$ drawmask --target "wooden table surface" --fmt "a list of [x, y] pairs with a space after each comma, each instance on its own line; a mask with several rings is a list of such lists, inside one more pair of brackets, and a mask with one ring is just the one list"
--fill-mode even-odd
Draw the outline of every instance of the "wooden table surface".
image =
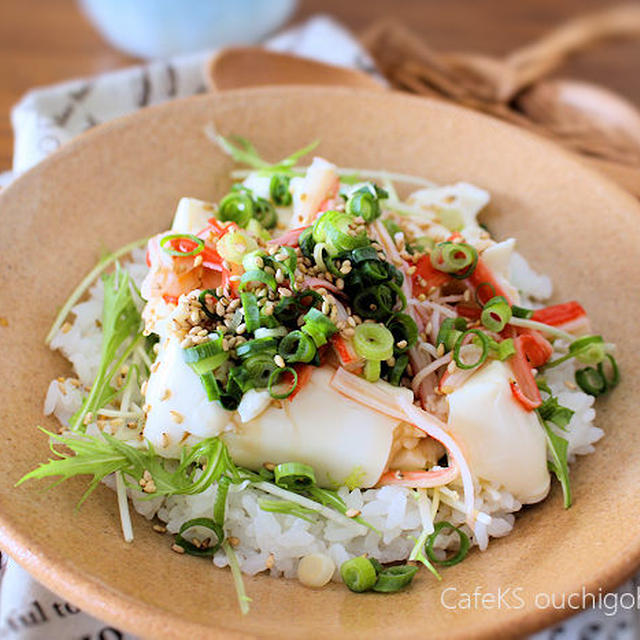
[[[366, 0], [301, 0], [292, 23], [319, 12], [332, 14], [355, 31], [363, 30], [371, 21], [390, 15], [405, 22], [422, 35], [431, 46], [443, 50], [474, 50], [496, 55], [503, 54], [537, 37], [570, 16], [612, 5], [604, 0]], [[114, 50], [102, 40], [79, 11], [74, 0], [0, 0], [0, 171], [11, 167], [12, 135], [9, 119], [10, 108], [29, 88], [125, 66], [139, 62]], [[562, 74], [599, 82], [619, 91], [640, 105], [640, 41], [616, 42], [587, 53], [565, 67]]]

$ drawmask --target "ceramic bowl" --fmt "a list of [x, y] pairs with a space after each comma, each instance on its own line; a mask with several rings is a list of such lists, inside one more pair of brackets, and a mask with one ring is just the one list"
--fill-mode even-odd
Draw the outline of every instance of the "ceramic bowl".
[[[0, 194], [3, 229], [0, 238], [0, 313], [9, 324], [0, 327], [0, 432], [0, 538], [2, 547], [37, 578], [90, 613], [149, 638], [351, 638], [495, 638], [529, 633], [572, 613], [566, 595], [616, 587], [640, 565], [640, 428], [637, 319], [640, 315], [640, 207], [634, 199], [551, 144], [500, 122], [444, 103], [397, 94], [340, 88], [258, 88], [194, 98], [154, 107], [94, 129], [51, 156]], [[210, 143], [202, 130], [212, 121], [223, 134], [242, 134], [274, 161], [318, 137], [318, 152], [341, 165], [380, 168], [426, 176], [440, 183], [467, 180], [491, 191], [494, 199], [483, 217], [497, 237], [516, 236], [520, 249], [536, 269], [554, 276], [555, 300], [580, 299], [598, 331], [618, 343], [622, 382], [617, 390], [598, 403], [598, 424], [607, 432], [593, 455], [580, 459], [571, 472], [575, 505], [565, 511], [557, 485], [545, 502], [522, 511], [510, 536], [492, 541], [486, 553], [474, 552], [461, 564], [444, 571], [442, 583], [421, 570], [410, 589], [391, 596], [353, 594], [337, 583], [315, 592], [294, 581], [260, 576], [245, 579], [252, 602], [250, 615], [240, 616], [230, 574], [207, 561], [170, 552], [170, 537], [156, 534], [142, 517], [134, 517], [135, 542], [126, 545], [121, 536], [115, 494], [101, 486], [78, 513], [74, 508], [87, 482], [76, 478], [47, 493], [36, 482], [13, 488], [18, 478], [48, 457], [47, 441], [34, 425], [54, 428], [54, 422], [42, 416], [43, 399], [50, 379], [70, 372], [64, 358], [44, 347], [43, 339], [60, 305], [106, 247], [111, 248], [167, 228], [180, 196], [217, 200], [229, 188], [232, 162]]]

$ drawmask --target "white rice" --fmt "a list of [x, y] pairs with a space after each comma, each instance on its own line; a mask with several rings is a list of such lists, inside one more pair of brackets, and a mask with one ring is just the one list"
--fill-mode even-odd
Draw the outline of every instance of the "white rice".
[[[507, 535], [514, 525], [514, 515], [522, 506], [512, 495], [498, 487], [484, 484], [476, 487], [476, 509], [491, 516], [489, 524], [478, 523], [474, 532], [469, 530], [457, 495], [450, 489], [424, 491], [426, 518], [421, 516], [415, 491], [391, 486], [366, 490], [340, 488], [339, 493], [349, 507], [361, 511], [364, 518], [382, 532], [382, 536], [352, 521], [340, 523], [317, 516], [312, 523], [293, 516], [262, 511], [257, 500], [268, 495], [253, 486], [230, 486], [225, 526], [227, 535], [239, 541], [235, 549], [242, 570], [249, 575], [268, 570], [274, 576], [294, 577], [299, 559], [313, 552], [327, 553], [338, 567], [347, 559], [365, 553], [384, 562], [406, 559], [424, 526], [430, 532], [432, 500], [440, 500], [436, 520], [446, 520], [461, 527], [481, 550], [486, 548], [489, 538]], [[75, 318], [70, 329], [58, 332], [51, 344], [52, 349], [59, 349], [72, 362], [82, 385], [90, 386], [99, 365], [101, 340], [100, 320], [103, 294], [102, 282], [98, 281], [91, 289], [86, 300], [71, 309]], [[574, 363], [570, 361], [548, 371], [547, 381], [558, 401], [575, 412], [566, 431], [560, 434], [569, 440], [569, 461], [594, 450], [593, 443], [602, 437], [603, 431], [594, 425], [594, 398], [565, 384], [565, 380], [573, 380]], [[196, 517], [211, 517], [216, 488], [212, 486], [201, 494], [140, 500], [144, 493], [128, 490], [134, 508], [148, 519], [156, 517], [167, 523], [167, 531], [176, 533], [183, 522]], [[63, 425], [67, 425], [72, 414], [81, 406], [82, 390], [72, 384], [55, 380], [50, 385], [45, 402], [45, 414], [54, 414]], [[525, 299], [543, 300], [551, 294], [551, 284], [548, 278], [535, 273], [520, 255], [511, 264], [513, 278]], [[146, 273], [143, 250], [135, 250], [132, 262], [124, 265], [138, 286]], [[457, 545], [457, 534], [439, 534], [434, 548], [442, 550]], [[229, 564], [225, 554], [220, 550], [214, 557], [214, 564], [221, 567]], [[87, 433], [97, 433], [97, 427], [91, 424]], [[107, 479], [107, 484], [114, 488], [114, 479]], [[337, 569], [333, 579], [340, 579]]]

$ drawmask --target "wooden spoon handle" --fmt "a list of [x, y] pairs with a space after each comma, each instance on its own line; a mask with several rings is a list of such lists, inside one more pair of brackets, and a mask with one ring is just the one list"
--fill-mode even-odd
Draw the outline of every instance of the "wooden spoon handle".
[[573, 54], [610, 38], [631, 38], [640, 37], [640, 5], [624, 5], [582, 16], [571, 20], [537, 41], [513, 52], [505, 58], [504, 63], [513, 71], [509, 74], [509, 80], [500, 89], [500, 99], [507, 102], [525, 87], [530, 85], [556, 68]]

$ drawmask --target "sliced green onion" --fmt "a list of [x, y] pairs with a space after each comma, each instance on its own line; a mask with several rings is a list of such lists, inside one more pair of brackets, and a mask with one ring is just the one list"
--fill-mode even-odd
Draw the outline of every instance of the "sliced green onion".
[[351, 591], [360, 593], [372, 589], [376, 583], [377, 579], [377, 575], [376, 570], [371, 562], [367, 558], [360, 556], [351, 559], [343, 563], [340, 568], [340, 574], [345, 584]]
[[217, 380], [214, 375], [212, 371], [208, 371], [200, 375], [200, 380], [205, 390], [207, 397], [207, 399], [211, 402], [219, 400], [221, 395], [219, 385]]
[[365, 232], [354, 233], [350, 228], [354, 218], [349, 214], [344, 212], [332, 210], [324, 213], [317, 219], [313, 226], [313, 238], [316, 243], [325, 243], [330, 256], [334, 256], [344, 251], [350, 251], [359, 247], [366, 246], [371, 244]]
[[284, 324], [288, 324], [295, 323], [300, 315], [308, 311], [314, 304], [323, 302], [322, 296], [311, 289], [296, 292], [295, 295], [283, 297], [275, 307], [273, 315], [279, 321]]
[[314, 341], [306, 334], [301, 331], [297, 330], [286, 335], [280, 343], [278, 351], [284, 360], [289, 363], [302, 362], [307, 363], [314, 359], [317, 351]]
[[511, 308], [502, 296], [497, 296], [489, 300], [485, 305], [481, 315], [481, 323], [489, 330], [498, 333], [503, 330], [507, 323], [511, 320], [512, 314]]
[[[457, 339], [453, 351], [453, 357], [458, 368], [466, 370], [475, 368], [483, 364], [487, 357], [489, 349], [489, 340], [485, 333], [477, 329], [470, 329], [462, 333]], [[461, 360], [460, 355], [460, 351], [465, 339], [471, 335], [475, 335], [480, 340], [481, 346], [481, 353], [476, 362], [472, 363], [466, 363]]]
[[286, 336], [288, 332], [287, 328], [283, 326], [278, 326], [270, 328], [264, 327], [262, 326], [255, 330], [254, 335], [257, 338], [268, 338], [277, 337], [275, 338]]
[[377, 252], [374, 248], [370, 246], [363, 247], [357, 248], [351, 251], [350, 256], [350, 260], [353, 265], [356, 265], [368, 261], [380, 261]]
[[270, 193], [270, 197], [277, 206], [290, 206], [292, 203], [292, 195], [289, 190], [290, 182], [290, 177], [283, 174], [274, 174], [271, 178], [269, 187]]
[[250, 252], [245, 255], [242, 260], [242, 265], [245, 271], [262, 270], [264, 266], [267, 255], [262, 249], [257, 249]]
[[377, 360], [366, 360], [365, 365], [364, 363], [363, 373], [366, 380], [373, 383], [380, 379], [381, 371], [381, 361]]
[[205, 289], [199, 294], [198, 299], [201, 305], [203, 311], [208, 318], [213, 319], [217, 319], [218, 317], [216, 311], [210, 311], [208, 303], [208, 299], [211, 298], [217, 303], [218, 297], [214, 289]]
[[366, 223], [372, 222], [380, 216], [381, 210], [378, 193], [382, 192], [384, 198], [388, 198], [388, 194], [382, 190], [378, 190], [373, 184], [368, 184], [351, 193], [346, 203], [345, 209], [350, 215], [362, 217]]
[[476, 249], [472, 246], [466, 243], [455, 243], [447, 241], [436, 244], [431, 254], [431, 263], [434, 268], [449, 274], [458, 279], [468, 278], [474, 271], [476, 267], [478, 259], [478, 254]]
[[239, 358], [244, 359], [259, 354], [266, 354], [272, 357], [277, 353], [278, 340], [270, 337], [265, 337], [263, 338], [255, 338], [241, 344], [236, 347], [236, 354]]
[[503, 361], [516, 353], [515, 348], [514, 342], [512, 338], [508, 338], [503, 340], [499, 342], [490, 341], [490, 345], [495, 354], [498, 360]]
[[253, 217], [266, 229], [271, 229], [276, 226], [278, 218], [277, 213], [273, 205], [266, 199], [258, 197], [254, 203]]
[[[183, 257], [194, 256], [199, 254], [204, 250], [205, 244], [203, 240], [191, 234], [170, 234], [162, 238], [160, 242], [160, 246], [164, 252], [172, 256]], [[175, 240], [188, 240], [197, 244], [191, 251], [183, 251], [174, 249], [168, 244]]]
[[337, 332], [338, 330], [334, 323], [321, 312], [318, 309], [312, 308], [304, 315], [304, 324], [301, 328], [302, 331], [311, 337], [317, 347], [324, 345], [330, 336]]
[[391, 593], [396, 592], [410, 584], [418, 570], [418, 566], [404, 565], [394, 566], [382, 570], [379, 574], [376, 582], [373, 588], [374, 591], [382, 593]]
[[571, 343], [569, 347], [569, 353], [573, 355], [577, 360], [586, 364], [597, 364], [603, 360], [606, 354], [604, 342], [602, 336], [598, 335], [592, 336], [585, 336], [578, 339]]
[[258, 388], [267, 388], [272, 380], [272, 373], [278, 369], [271, 355], [266, 353], [261, 353], [247, 358], [242, 365], [246, 373], [251, 386]]
[[388, 280], [388, 272], [384, 262], [371, 260], [363, 263], [360, 269], [360, 274], [367, 283], [373, 285]]
[[383, 565], [376, 559], [374, 558], [368, 558], [375, 570], [377, 575], [379, 575], [384, 569]]
[[532, 318], [534, 312], [533, 310], [524, 308], [513, 304], [511, 308], [513, 317], [520, 318], [528, 319]]
[[389, 383], [395, 386], [399, 386], [402, 378], [407, 368], [409, 361], [409, 356], [406, 354], [402, 354], [396, 358], [396, 361], [388, 377]]
[[360, 292], [354, 297], [352, 305], [355, 312], [362, 317], [377, 320], [381, 320], [385, 319], [392, 313], [396, 300], [396, 295], [387, 282], [376, 286], [369, 287]]
[[607, 383], [603, 374], [595, 368], [590, 366], [576, 371], [575, 374], [575, 380], [580, 389], [586, 393], [595, 397], [602, 395], [607, 391]]
[[316, 484], [315, 474], [313, 468], [308, 465], [297, 462], [280, 463], [274, 467], [274, 471], [275, 483], [279, 486], [294, 491], [307, 488]]
[[459, 337], [467, 328], [467, 322], [465, 318], [461, 317], [455, 318], [447, 318], [443, 320], [439, 329], [436, 340], [436, 346], [443, 344], [446, 352], [450, 351], [454, 346]]
[[242, 291], [251, 283], [259, 282], [266, 285], [271, 289], [275, 291], [277, 288], [277, 283], [274, 276], [263, 271], [255, 269], [257, 270], [246, 271], [241, 277], [239, 289]]
[[378, 361], [387, 360], [393, 355], [394, 341], [394, 336], [388, 328], [380, 324], [368, 323], [364, 323], [356, 326], [353, 340], [355, 349], [358, 355], [368, 360]]
[[254, 212], [254, 204], [250, 195], [245, 191], [236, 191], [228, 194], [220, 201], [217, 216], [221, 221], [233, 221], [241, 227], [245, 227], [253, 216]]
[[[276, 368], [269, 377], [267, 385], [268, 391], [272, 398], [280, 400], [288, 398], [296, 389], [298, 382], [298, 375], [296, 370], [291, 367], [285, 367], [283, 368]], [[292, 380], [288, 388], [282, 392], [278, 392], [274, 391], [273, 386], [278, 384], [281, 376], [286, 373], [292, 374]]]
[[239, 265], [243, 263], [244, 256], [248, 253], [255, 251], [258, 245], [255, 239], [244, 230], [235, 230], [224, 234], [217, 243], [216, 249], [221, 257], [231, 263]]
[[311, 225], [300, 234], [298, 240], [298, 244], [300, 248], [303, 255], [307, 258], [311, 260], [314, 255], [314, 248], [316, 243], [313, 237], [313, 228]]
[[[394, 341], [394, 353], [400, 354], [405, 352], [416, 344], [418, 337], [418, 328], [414, 320], [408, 314], [397, 312], [386, 322], [386, 325], [393, 335]], [[401, 347], [397, 343], [403, 343], [403, 341], [407, 344]]]
[[255, 294], [251, 292], [242, 292], [240, 295], [244, 313], [244, 318], [246, 326], [246, 330], [251, 333], [260, 327], [260, 314]]
[[223, 340], [221, 335], [207, 342], [183, 350], [183, 356], [186, 363], [199, 375], [215, 369], [228, 359], [229, 355], [223, 348], [222, 344]]
[[[185, 552], [190, 555], [204, 557], [213, 556], [221, 546], [224, 540], [224, 532], [222, 526], [209, 518], [196, 518], [188, 521], [183, 524], [175, 538], [175, 544], [183, 548]], [[183, 536], [185, 532], [194, 527], [201, 527], [211, 531], [216, 542], [212, 545], [205, 546], [197, 546]]]
[[615, 358], [611, 355], [607, 353], [605, 356], [608, 360], [610, 364], [611, 368], [611, 376], [607, 377], [604, 370], [604, 361], [599, 363], [597, 367], [598, 371], [605, 381], [608, 389], [612, 389], [619, 383], [620, 377], [619, 369]]
[[[446, 521], [442, 521], [435, 523], [433, 532], [427, 539], [425, 546], [425, 551], [427, 556], [432, 563], [444, 566], [453, 566], [464, 560], [469, 550], [470, 544], [468, 536], [459, 528]], [[459, 549], [457, 553], [451, 557], [445, 560], [439, 560], [434, 553], [433, 546], [438, 535], [443, 529], [449, 529], [456, 532], [459, 538]]]
[[544, 367], [545, 369], [552, 368], [574, 357], [581, 362], [588, 364], [598, 364], [606, 357], [606, 348], [602, 336], [595, 335], [593, 336], [585, 336], [573, 341], [569, 346], [569, 350], [567, 354], [548, 363]]

